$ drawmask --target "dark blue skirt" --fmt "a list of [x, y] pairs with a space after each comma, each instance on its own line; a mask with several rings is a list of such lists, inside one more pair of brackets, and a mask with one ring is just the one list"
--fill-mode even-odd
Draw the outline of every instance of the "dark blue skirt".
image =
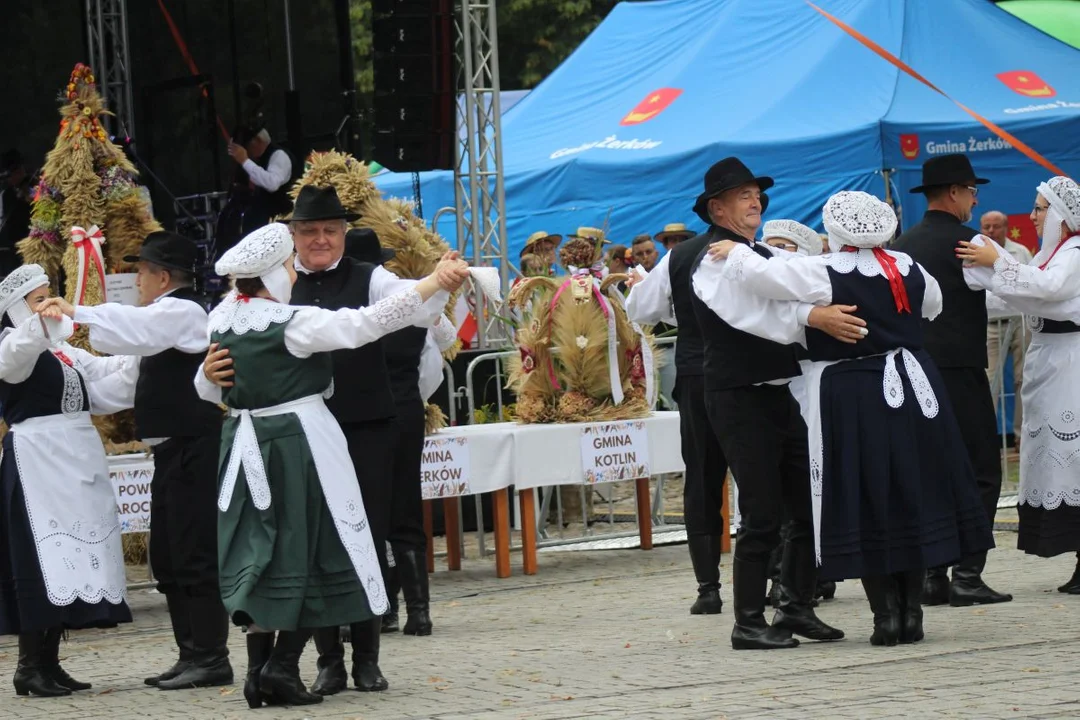
[[[132, 621], [131, 613], [125, 601], [115, 605], [105, 600], [93, 604], [77, 599], [67, 606], [55, 606], [49, 600], [39, 563], [13, 448], [13, 437], [10, 432], [3, 438], [3, 459], [0, 463], [0, 635], [13, 635], [59, 627], [68, 629], [107, 628]], [[72, 496], [72, 502], [78, 502], [77, 497]]]
[[884, 356], [841, 362], [824, 369], [820, 386], [823, 458], [820, 578], [827, 581], [903, 572], [954, 563], [962, 557], [994, 547], [990, 525], [983, 508], [970, 461], [940, 375], [927, 352], [915, 351], [938, 400], [939, 410], [935, 418], [924, 417], [903, 363], [898, 356], [896, 364], [904, 386], [905, 402], [895, 410], [886, 403], [883, 391]]

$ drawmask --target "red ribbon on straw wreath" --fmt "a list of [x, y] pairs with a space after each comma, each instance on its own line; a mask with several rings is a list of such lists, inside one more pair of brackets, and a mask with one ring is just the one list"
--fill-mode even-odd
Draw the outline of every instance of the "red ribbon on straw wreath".
[[996, 135], [1036, 163], [1055, 175], [1068, 176], [1065, 172], [1035, 150], [1001, 127], [951, 97], [900, 59], [866, 36], [808, 0], [805, 0], [808, 5], [863, 45], [913, 78], [954, 103]]

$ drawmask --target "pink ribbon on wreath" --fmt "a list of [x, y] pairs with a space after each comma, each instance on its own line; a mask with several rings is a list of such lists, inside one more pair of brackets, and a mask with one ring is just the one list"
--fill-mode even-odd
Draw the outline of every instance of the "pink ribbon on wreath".
[[77, 283], [74, 298], [74, 305], [82, 305], [88, 282], [89, 268], [92, 261], [98, 272], [100, 278], [102, 293], [102, 301], [106, 300], [104, 259], [101, 247], [106, 240], [96, 224], [88, 230], [76, 225], [71, 228], [71, 235], [72, 241], [78, 252], [79, 262], [79, 270], [77, 274]]

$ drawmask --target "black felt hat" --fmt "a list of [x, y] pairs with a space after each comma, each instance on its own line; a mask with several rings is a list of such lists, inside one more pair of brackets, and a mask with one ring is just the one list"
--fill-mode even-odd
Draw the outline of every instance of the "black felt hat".
[[293, 212], [287, 220], [292, 221], [309, 221], [343, 219], [351, 222], [359, 218], [360, 214], [347, 211], [341, 203], [335, 189], [331, 187], [320, 188], [312, 185], [307, 185], [301, 188], [295, 203]]
[[736, 188], [749, 183], [755, 183], [763, 192], [774, 185], [773, 178], [765, 176], [756, 177], [742, 161], [735, 157], [728, 157], [714, 164], [706, 173], [704, 179], [704, 191], [699, 195], [693, 208], [694, 212], [707, 224], [712, 224], [707, 207], [708, 201], [728, 190]]
[[359, 261], [380, 265], [394, 258], [396, 254], [394, 250], [382, 247], [377, 235], [373, 230], [366, 228], [355, 228], [348, 231], [345, 238], [345, 255]]
[[909, 193], [922, 193], [931, 188], [952, 185], [978, 185], [990, 183], [989, 179], [977, 178], [967, 155], [961, 154], [950, 154], [929, 159], [922, 165], [922, 183], [918, 186], [911, 189]]
[[167, 231], [158, 231], [151, 234], [145, 239], [138, 255], [123, 256], [123, 261], [129, 263], [143, 261], [152, 263], [161, 267], [189, 272], [193, 272], [197, 261], [197, 247], [193, 241], [183, 236]]

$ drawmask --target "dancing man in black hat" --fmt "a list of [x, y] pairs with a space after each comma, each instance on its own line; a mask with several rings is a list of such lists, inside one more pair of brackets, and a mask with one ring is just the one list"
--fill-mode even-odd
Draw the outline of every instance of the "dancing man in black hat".
[[[696, 317], [704, 342], [702, 389], [709, 424], [738, 484], [741, 521], [735, 549], [734, 570], [735, 624], [731, 640], [734, 649], [772, 649], [797, 647], [793, 634], [816, 640], [838, 640], [845, 634], [818, 619], [812, 607], [817, 575], [813, 541], [807, 427], [787, 384], [799, 371], [794, 347], [751, 335], [741, 329], [763, 312], [777, 313], [777, 322], [815, 326], [844, 341], [855, 342], [865, 334], [864, 322], [848, 314], [856, 308], [846, 306], [819, 308], [791, 304], [779, 309], [774, 302], [750, 296], [731, 282], [706, 290], [699, 285], [697, 271], [713, 241], [730, 240], [749, 246], [757, 253], [771, 259], [775, 251], [753, 240], [761, 221], [761, 193], [774, 185], [770, 177], [757, 177], [736, 157], [720, 160], [706, 172], [704, 189], [693, 210], [711, 227], [704, 239], [687, 241], [671, 255], [673, 291], [689, 293], [689, 307]], [[780, 541], [781, 523], [791, 520], [781, 570], [781, 597], [771, 627], [764, 618], [769, 555]], [[696, 255], [679, 252], [684, 247], [698, 249]]]
[[144, 681], [163, 690], [232, 684], [233, 676], [227, 645], [230, 623], [220, 597], [217, 568], [217, 475], [223, 414], [218, 407], [199, 398], [192, 383], [208, 348], [207, 314], [191, 286], [198, 252], [191, 240], [163, 230], [147, 237], [138, 256], [124, 257], [125, 262], [136, 262], [140, 308], [113, 303], [73, 307], [61, 297], [45, 301], [90, 328], [89, 341], [95, 350], [108, 354], [141, 356], [119, 391], [134, 406], [136, 435], [153, 449], [154, 473], [151, 485], [151, 512], [150, 563], [160, 591], [165, 595], [179, 656], [173, 667]]
[[[944, 300], [944, 309], [934, 321], [925, 321], [925, 347], [940, 370], [946, 390], [958, 421], [991, 527], [994, 521], [1002, 480], [992, 394], [986, 374], [987, 360], [986, 343], [987, 315], [984, 290], [976, 281], [967, 277], [961, 261], [955, 254], [959, 242], [971, 240], [978, 232], [966, 226], [977, 203], [978, 186], [990, 181], [977, 177], [967, 157], [961, 153], [932, 158], [923, 164], [921, 184], [909, 192], [925, 194], [929, 207], [922, 220], [897, 238], [895, 249], [906, 253], [923, 266], [940, 284]], [[929, 569], [924, 590], [924, 604], [962, 606], [1008, 602], [1013, 596], [995, 591], [984, 582], [981, 575], [986, 563], [986, 551], [961, 560], [954, 568], [951, 585], [945, 568]]]

